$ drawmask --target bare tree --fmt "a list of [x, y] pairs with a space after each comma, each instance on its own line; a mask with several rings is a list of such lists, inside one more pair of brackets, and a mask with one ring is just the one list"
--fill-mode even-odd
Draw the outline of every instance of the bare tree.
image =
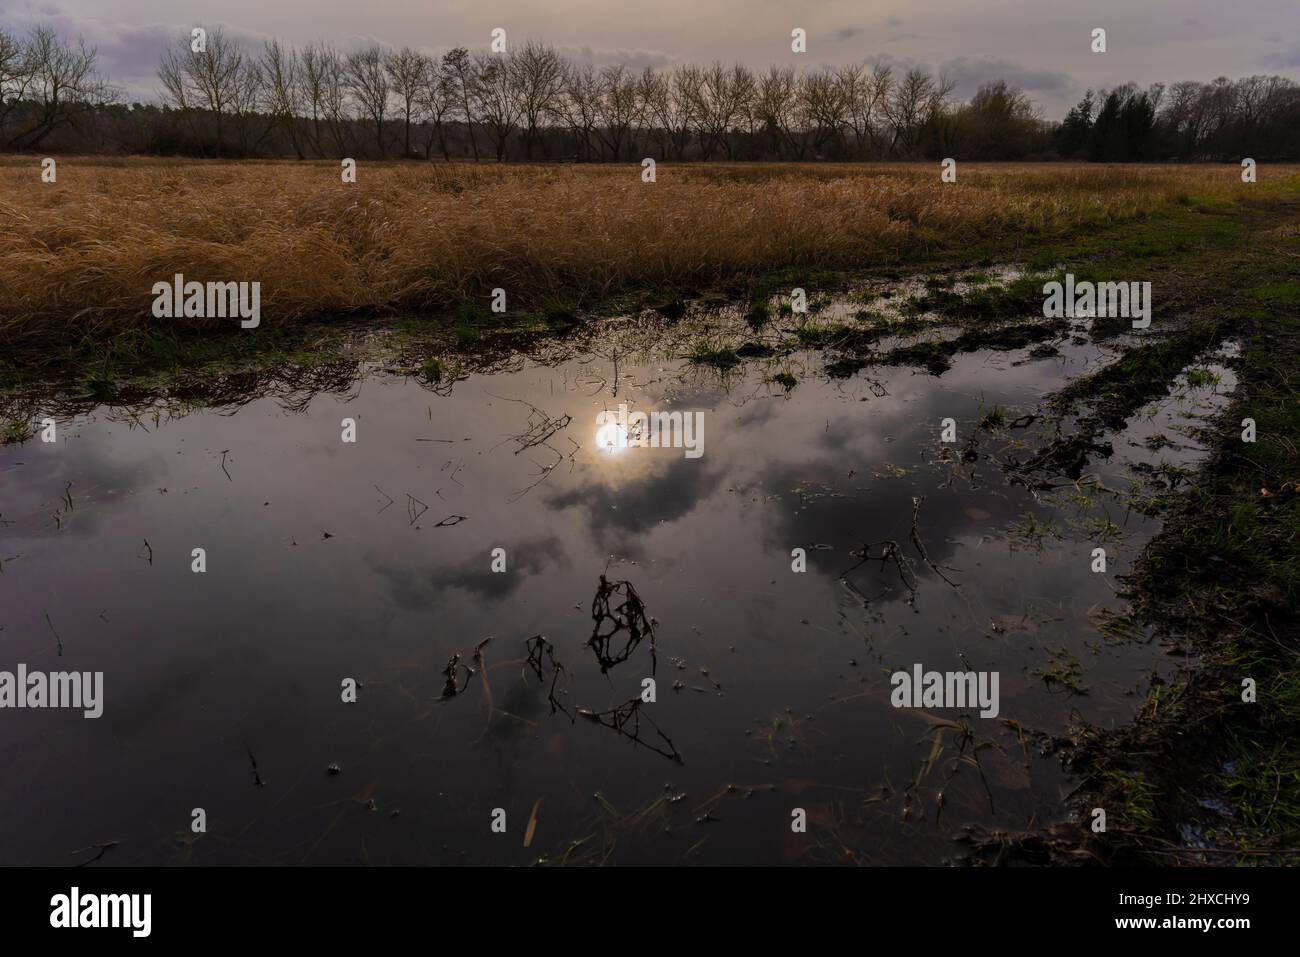
[[870, 152], [874, 156], [881, 152], [881, 126], [885, 119], [886, 109], [893, 91], [894, 81], [892, 69], [884, 64], [876, 64], [867, 85], [866, 100], [858, 106], [864, 113], [862, 124], [866, 131]]
[[[13, 136], [9, 142], [11, 148], [30, 149], [37, 146], [59, 127], [76, 123], [78, 117], [96, 104], [110, 98], [112, 92], [95, 71], [96, 51], [79, 41], [75, 48], [61, 41], [50, 27], [38, 26], [32, 30], [24, 55], [19, 55], [17, 70], [29, 70], [24, 97], [34, 102], [35, 110], [30, 125]], [[13, 85], [21, 80], [17, 77], [9, 82]]]
[[215, 121], [217, 155], [223, 155], [225, 147], [225, 121], [237, 92], [235, 88], [244, 67], [244, 55], [235, 42], [228, 39], [223, 30], [217, 28], [208, 33], [203, 51], [194, 50], [189, 37], [180, 38], [180, 51], [172, 50], [166, 53], [159, 70], [159, 78], [163, 84], [165, 101], [185, 114], [194, 109], [209, 110]]
[[299, 90], [297, 94], [298, 101], [310, 114], [309, 134], [313, 151], [319, 156], [323, 156], [322, 141], [322, 124], [326, 119], [327, 114], [325, 102], [326, 77], [325, 60], [328, 53], [323, 45], [311, 44], [303, 49], [299, 57], [300, 66], [297, 76]]
[[819, 156], [829, 143], [843, 144], [842, 134], [849, 111], [844, 89], [833, 72], [813, 72], [803, 75], [801, 86], [801, 113], [806, 129], [811, 133], [814, 150]]
[[[229, 102], [232, 114], [235, 120], [241, 155], [249, 155], [275, 126], [274, 116], [268, 124], [257, 112], [262, 99], [263, 83], [264, 78], [260, 62], [251, 56], [241, 57], [240, 64], [233, 77]], [[261, 121], [262, 129], [255, 142], [250, 140], [250, 127]]]
[[637, 92], [642, 120], [649, 124], [650, 136], [659, 148], [660, 159], [668, 159], [672, 146], [671, 133], [668, 125], [660, 121], [659, 116], [663, 114], [671, 117], [673, 109], [672, 88], [668, 74], [654, 71], [647, 66], [639, 78]]
[[759, 79], [756, 97], [755, 110], [768, 138], [775, 146], [774, 152], [779, 156], [783, 147], [798, 158], [802, 160], [804, 151], [802, 140], [795, 136], [796, 117], [799, 106], [799, 86], [794, 69], [773, 66]]
[[525, 158], [531, 159], [536, 136], [543, 120], [555, 115], [565, 78], [564, 61], [554, 48], [529, 39], [516, 50], [509, 63], [524, 128]]
[[321, 63], [322, 67], [325, 112], [338, 155], [343, 156], [350, 151], [351, 138], [348, 133], [352, 120], [348, 106], [348, 92], [346, 64], [343, 56], [333, 49], [323, 47]]
[[300, 60], [297, 51], [283, 47], [277, 39], [264, 42], [261, 71], [264, 80], [263, 93], [263, 104], [266, 111], [274, 120], [275, 124], [285, 132], [298, 159], [305, 158], [298, 129], [298, 118], [303, 108], [303, 85], [300, 79]]
[[493, 138], [497, 162], [504, 162], [509, 137], [514, 130], [522, 112], [520, 100], [514, 82], [514, 71], [511, 67], [511, 54], [478, 53], [473, 58], [474, 100], [475, 112]]
[[420, 92], [420, 107], [423, 113], [431, 122], [432, 126], [424, 147], [425, 159], [431, 158], [434, 139], [438, 141], [444, 160], [449, 161], [451, 157], [447, 137], [447, 121], [454, 111], [457, 100], [454, 77], [446, 68], [445, 61], [425, 57], [425, 68], [422, 88]]
[[453, 49], [444, 55], [442, 61], [442, 70], [444, 79], [451, 87], [455, 104], [466, 124], [473, 157], [476, 162], [480, 159], [474, 129], [475, 69], [468, 50], [462, 47]]
[[744, 112], [754, 93], [753, 77], [746, 68], [737, 66], [728, 71], [721, 62], [716, 62], [702, 72], [700, 86], [693, 92], [696, 99], [694, 104], [695, 118], [705, 158], [710, 158], [714, 146], [722, 146], [728, 158], [732, 157], [733, 151], [729, 134], [733, 124]]
[[418, 119], [418, 112], [421, 108], [428, 70], [428, 59], [422, 54], [404, 46], [401, 50], [387, 54], [383, 59], [389, 85], [400, 103], [404, 124], [404, 156], [411, 156], [411, 127], [413, 119]]
[[384, 156], [383, 127], [388, 108], [391, 90], [385, 67], [385, 58], [379, 46], [372, 46], [363, 50], [348, 54], [344, 62], [344, 81], [348, 92], [358, 104], [362, 112], [374, 125], [376, 146], [380, 156]]
[[919, 145], [922, 126], [927, 119], [941, 110], [952, 89], [952, 84], [941, 76], [937, 81], [920, 68], [913, 68], [895, 85], [885, 107], [885, 113], [892, 132], [891, 147], [904, 156], [913, 156]]
[[588, 63], [580, 65], [569, 65], [566, 70], [563, 93], [558, 104], [559, 114], [574, 136], [583, 160], [590, 162], [592, 158], [594, 132], [598, 119], [600, 100], [600, 82], [592, 65]]
[[0, 143], [11, 143], [6, 131], [11, 121], [11, 117], [20, 102], [24, 100], [33, 81], [35, 72], [26, 45], [17, 37], [0, 28]]
[[680, 156], [688, 146], [692, 134], [699, 128], [703, 106], [703, 91], [704, 77], [702, 68], [694, 65], [685, 65], [673, 70], [673, 94], [678, 125], [678, 131], [674, 133], [674, 139], [681, 144]]
[[597, 105], [598, 124], [596, 131], [598, 137], [610, 151], [612, 159], [616, 162], [620, 159], [622, 146], [627, 139], [629, 131], [636, 120], [640, 109], [637, 78], [622, 65], [605, 66], [600, 72]]

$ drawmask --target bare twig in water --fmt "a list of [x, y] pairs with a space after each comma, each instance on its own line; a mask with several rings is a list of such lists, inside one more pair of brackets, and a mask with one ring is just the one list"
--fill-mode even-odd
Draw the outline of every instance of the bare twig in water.
[[920, 538], [918, 530], [919, 511], [924, 498], [913, 496], [913, 511], [910, 538], [926, 565], [948, 584], [955, 588], [959, 587], [956, 583], [949, 579], [943, 572], [929, 557]]
[[[961, 727], [959, 759], [968, 761], [974, 765], [978, 772], [988, 800], [991, 813], [996, 813], [993, 795], [991, 788], [983, 770], [982, 764], [979, 759], [979, 744], [968, 722], [964, 718], [960, 721]], [[972, 746], [970, 755], [966, 756], [966, 748], [968, 744]]]
[[508, 499], [509, 504], [517, 501], [546, 480], [552, 472], [567, 459], [572, 470], [574, 463], [574, 459], [581, 446], [566, 435], [566, 439], [573, 447], [567, 456], [547, 444], [545, 448], [556, 456], [555, 461], [549, 464], [545, 464], [532, 460], [537, 467], [536, 479], [528, 485], [514, 494]]
[[79, 867], [85, 867], [98, 861], [104, 857], [107, 852], [117, 846], [118, 842], [114, 840], [112, 841], [102, 842], [96, 843], [88, 847], [79, 849], [72, 852], [72, 854], [80, 854], [92, 850], [98, 850], [98, 853], [93, 857], [76, 865]]
[[[527, 427], [521, 434], [507, 437], [504, 441], [512, 441], [516, 444], [515, 455], [533, 448], [544, 448], [556, 458], [551, 464], [535, 463], [538, 467], [537, 479], [511, 497], [510, 502], [516, 501], [548, 478], [552, 471], [566, 459], [565, 455], [549, 444], [549, 440], [568, 427], [572, 420], [571, 415], [552, 416], [524, 400], [497, 396], [489, 392], [487, 394], [504, 401], [514, 402], [527, 406], [530, 410]], [[567, 456], [572, 466], [573, 458], [580, 446], [570, 438], [566, 437], [574, 449]]]
[[[593, 631], [586, 645], [593, 649], [603, 674], [611, 667], [628, 659], [643, 639], [649, 638], [653, 675], [657, 666], [657, 650], [654, 631], [654, 620], [647, 616], [644, 603], [629, 581], [610, 582], [602, 573], [592, 605]], [[615, 651], [615, 640], [621, 632], [627, 632], [622, 647]], [[610, 626], [608, 632], [601, 629], [606, 623]], [[621, 597], [622, 601], [614, 604]]]
[[588, 709], [578, 709], [578, 714], [615, 731], [619, 734], [663, 756], [680, 764], [685, 762], [672, 742], [649, 716], [645, 714], [645, 719], [668, 750], [651, 742], [642, 739], [640, 724], [642, 698], [634, 697], [621, 705], [605, 711], [595, 712]]
[[151, 545], [148, 542], [146, 538], [143, 542], [143, 547], [138, 553], [137, 557], [146, 559], [149, 565], [152, 566], [153, 552]]
[[473, 660], [478, 671], [481, 675], [487, 709], [487, 724], [484, 733], [491, 724], [494, 711], [494, 706], [488, 673], [483, 652], [484, 647], [492, 640], [491, 635], [483, 639], [476, 645], [473, 655]]
[[[871, 601], [849, 582], [847, 576], [869, 561], [879, 562], [883, 565], [892, 561], [897, 569], [900, 580], [909, 593], [908, 604], [914, 602], [916, 591], [915, 573], [909, 560], [904, 556], [896, 541], [890, 540], [866, 544], [860, 549], [849, 552], [851, 556], [860, 559], [858, 563], [840, 575], [839, 579], [867, 602]], [[881, 546], [881, 555], [871, 555], [871, 549]]]
[[551, 679], [548, 695], [552, 715], [559, 711], [570, 717], [571, 721], [576, 720], [574, 716], [556, 697], [556, 687], [559, 676], [565, 674], [567, 684], [567, 673], [562, 664], [554, 657], [554, 647], [543, 635], [539, 634], [525, 640], [527, 651], [526, 666], [530, 668], [541, 683], [545, 683], [543, 655], [551, 668]]
[[222, 450], [221, 454], [222, 456], [221, 463], [221, 467], [229, 481], [234, 481], [226, 467], [226, 457], [229, 450]]
[[[460, 654], [456, 653], [451, 656], [446, 667], [442, 672], [445, 678], [444, 688], [442, 694], [444, 700], [458, 695], [465, 685], [458, 682], [458, 677], [460, 665]], [[469, 680], [466, 676], [466, 685]]]
[[472, 658], [482, 671], [483, 666], [483, 656], [482, 651], [485, 646], [491, 642], [492, 637], [488, 636], [483, 639], [475, 646], [475, 650]]
[[531, 410], [528, 421], [528, 426], [523, 433], [510, 437], [518, 445], [513, 454], [517, 455], [522, 452], [533, 447], [545, 445], [552, 436], [566, 428], [573, 419], [567, 413], [557, 417], [553, 417], [524, 400], [497, 396], [489, 392], [492, 397], [525, 405]]
[[[447, 666], [442, 673], [446, 678], [442, 695], [443, 700], [454, 697], [464, 691], [470, 679], [476, 675], [482, 669], [483, 657], [482, 650], [491, 640], [490, 636], [480, 641], [475, 647], [472, 658], [477, 668], [461, 663], [461, 653], [455, 653], [449, 658]], [[463, 668], [465, 673], [464, 680], [460, 681], [460, 672]]]
[[58, 655], [61, 657], [63, 653], [63, 644], [59, 635], [52, 624], [49, 614], [46, 611], [45, 616], [49, 629], [57, 641]]
[[249, 756], [254, 780], [254, 785], [259, 788], [265, 787], [265, 783], [260, 775], [257, 762], [250, 748], [246, 743], [246, 751]]

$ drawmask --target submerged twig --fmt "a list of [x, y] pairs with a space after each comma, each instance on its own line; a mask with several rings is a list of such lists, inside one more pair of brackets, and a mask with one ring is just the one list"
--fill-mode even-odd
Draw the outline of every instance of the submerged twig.
[[428, 510], [429, 506], [409, 493], [406, 493], [407, 497], [407, 502], [409, 522], [408, 524], [413, 526], [418, 519]]
[[920, 538], [918, 530], [919, 511], [924, 498], [913, 496], [913, 511], [910, 538], [926, 565], [948, 584], [955, 588], [959, 587], [956, 583], [949, 579], [929, 557]]
[[444, 700], [455, 696], [460, 693], [468, 682], [468, 674], [464, 685], [458, 682], [460, 663], [460, 653], [455, 653], [449, 658], [447, 666], [442, 673], [446, 678], [442, 695]]
[[[657, 650], [654, 631], [654, 620], [647, 616], [644, 603], [630, 582], [625, 580], [610, 582], [602, 573], [592, 605], [593, 631], [586, 645], [592, 648], [603, 673], [615, 665], [627, 660], [644, 638], [649, 638], [653, 675], [657, 667]], [[621, 648], [614, 650], [615, 639], [622, 631], [627, 633]], [[602, 631], [602, 625], [609, 622], [609, 631]], [[621, 596], [623, 600], [615, 605], [611, 602]]]
[[50, 631], [56, 639], [58, 654], [61, 657], [63, 653], [63, 644], [61, 638], [55, 629], [49, 616], [48, 612], [45, 612], [45, 618]]
[[[546, 480], [553, 471], [565, 460], [566, 456], [549, 444], [549, 440], [566, 429], [572, 421], [572, 417], [567, 414], [552, 416], [527, 401], [498, 396], [490, 392], [486, 394], [505, 401], [515, 402], [527, 406], [530, 410], [527, 427], [522, 433], [507, 437], [504, 441], [513, 441], [517, 446], [513, 454], [517, 455], [526, 450], [540, 447], [547, 449], [556, 459], [549, 465], [535, 462], [539, 470], [537, 479], [511, 497], [509, 501], [516, 501]], [[567, 456], [572, 466], [573, 458], [580, 447], [573, 439], [566, 436], [573, 449]]]
[[246, 743], [246, 750], [250, 760], [255, 786], [260, 788], [265, 787], [265, 783], [260, 775], [257, 762], [250, 748]]
[[104, 857], [108, 851], [116, 847], [119, 842], [115, 840], [110, 841], [100, 842], [91, 845], [91, 846], [73, 851], [72, 854], [79, 854], [91, 850], [98, 850], [98, 853], [93, 857], [76, 865], [79, 867], [85, 867], [98, 861]]
[[543, 654], [551, 666], [551, 679], [548, 695], [552, 715], [558, 710], [571, 718], [571, 722], [577, 719], [556, 697], [556, 687], [559, 676], [567, 673], [562, 664], [554, 657], [554, 647], [543, 635], [539, 634], [525, 640], [527, 651], [526, 665], [534, 672], [540, 682], [545, 683], [543, 667]]
[[[867, 562], [872, 561], [879, 562], [883, 565], [892, 561], [897, 569], [901, 582], [909, 593], [908, 604], [913, 603], [916, 593], [915, 573], [909, 560], [904, 556], [897, 542], [891, 539], [879, 542], [866, 544], [860, 549], [849, 552], [851, 556], [860, 559], [858, 563], [841, 574], [838, 578], [866, 601], [871, 601], [849, 582], [847, 576]], [[871, 549], [881, 546], [881, 554], [877, 556], [871, 554]]]
[[648, 715], [644, 717], [661, 741], [667, 745], [668, 750], [642, 739], [640, 726], [642, 698], [634, 697], [623, 704], [605, 711], [595, 712], [588, 709], [578, 709], [578, 714], [615, 731], [619, 734], [663, 756], [680, 764], [685, 762], [671, 740]]

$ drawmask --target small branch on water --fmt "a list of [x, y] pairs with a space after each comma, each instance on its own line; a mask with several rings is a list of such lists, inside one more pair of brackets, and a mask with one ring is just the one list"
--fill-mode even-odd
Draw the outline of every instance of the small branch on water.
[[548, 701], [551, 707], [551, 713], [555, 714], [557, 710], [570, 717], [571, 722], [577, 719], [556, 697], [556, 685], [560, 675], [565, 674], [567, 684], [567, 673], [562, 664], [554, 657], [554, 647], [543, 635], [539, 634], [525, 640], [527, 655], [525, 664], [533, 671], [541, 683], [546, 683], [543, 668], [543, 654], [551, 666], [551, 680], [548, 692]]
[[[586, 644], [593, 650], [603, 673], [615, 665], [627, 660], [644, 638], [649, 638], [653, 675], [657, 666], [657, 649], [654, 630], [655, 620], [647, 616], [644, 603], [629, 581], [610, 582], [602, 573], [592, 605], [593, 631]], [[619, 632], [628, 632], [622, 648], [614, 652], [614, 641]], [[607, 622], [611, 625], [609, 631], [602, 631], [602, 625]], [[613, 606], [611, 599], [623, 598], [619, 604]]]
[[595, 712], [588, 709], [578, 709], [578, 714], [596, 723], [614, 730], [619, 734], [679, 764], [684, 764], [683, 758], [671, 740], [647, 714], [645, 718], [660, 740], [667, 746], [668, 750], [642, 739], [640, 724], [642, 698], [634, 697], [621, 705], [605, 711]]
[[250, 760], [252, 772], [254, 780], [254, 786], [260, 788], [265, 787], [265, 783], [260, 775], [257, 762], [250, 748], [246, 743], [246, 751]]
[[[929, 558], [918, 532], [919, 511], [924, 498], [914, 496], [912, 522], [910, 537], [912, 542], [928, 567], [954, 588], [960, 587], [945, 575], [941, 569]], [[950, 568], [948, 570], [958, 570]]]
[[45, 613], [45, 618], [50, 631], [56, 639], [58, 651], [58, 655], [62, 657], [64, 647], [60, 637], [53, 625], [48, 612]]

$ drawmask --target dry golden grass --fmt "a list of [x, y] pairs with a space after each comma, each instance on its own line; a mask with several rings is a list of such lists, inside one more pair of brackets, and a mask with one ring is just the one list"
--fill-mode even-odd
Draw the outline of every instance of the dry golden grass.
[[357, 184], [342, 184], [337, 163], [239, 162], [85, 158], [60, 159], [57, 184], [41, 184], [39, 157], [0, 157], [0, 342], [15, 348], [41, 341], [65, 344], [151, 323], [198, 324], [204, 319], [153, 320], [151, 285], [180, 271], [188, 280], [261, 281], [263, 323], [285, 323], [308, 316], [385, 310], [438, 311], [500, 285], [515, 306], [561, 290], [591, 299], [611, 291], [793, 266], [863, 268], [1008, 235], [1052, 234], [1087, 222], [1102, 224], [1152, 212], [1188, 196], [1229, 199], [1245, 192], [1236, 167], [1103, 167], [1083, 165], [961, 165], [958, 184], [941, 184], [937, 165], [659, 165], [657, 184], [644, 184], [639, 166], [513, 166], [362, 163]]

